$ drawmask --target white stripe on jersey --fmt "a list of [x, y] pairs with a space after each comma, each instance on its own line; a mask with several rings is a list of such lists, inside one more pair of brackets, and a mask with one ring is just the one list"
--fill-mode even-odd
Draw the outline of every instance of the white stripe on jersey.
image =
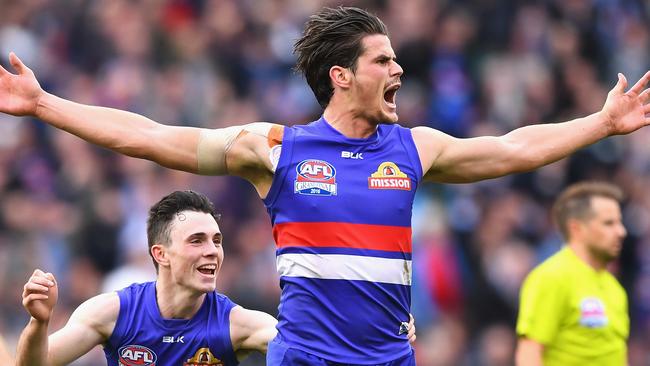
[[326, 279], [360, 280], [364, 281], [397, 284], [410, 286], [412, 278], [412, 264], [411, 260], [335, 254], [312, 254], [288, 253], [277, 256], [277, 269], [280, 276]]

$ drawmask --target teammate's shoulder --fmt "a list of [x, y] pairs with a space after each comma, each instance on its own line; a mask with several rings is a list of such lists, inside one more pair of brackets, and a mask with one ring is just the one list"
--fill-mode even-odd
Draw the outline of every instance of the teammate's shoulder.
[[116, 291], [114, 292], [119, 293], [139, 293], [143, 292], [152, 287], [155, 287], [155, 282], [153, 281], [149, 281], [151, 282], [135, 282], [123, 288]]
[[89, 302], [100, 305], [105, 305], [114, 303], [118, 301], [118, 297], [117, 292], [112, 291], [114, 292], [108, 292], [99, 294], [87, 300], [86, 302]]
[[211, 292], [215, 298], [226, 300], [230, 300], [228, 296], [215, 290], [216, 291]]
[[212, 292], [212, 293], [217, 302], [221, 303], [230, 304], [231, 308], [232, 307], [240, 306], [236, 303], [226, 295], [222, 293], [215, 291]]
[[83, 302], [74, 312], [72, 318], [75, 319], [87, 319], [95, 323], [104, 323], [116, 319], [120, 308], [120, 301], [117, 292], [107, 292], [95, 296]]

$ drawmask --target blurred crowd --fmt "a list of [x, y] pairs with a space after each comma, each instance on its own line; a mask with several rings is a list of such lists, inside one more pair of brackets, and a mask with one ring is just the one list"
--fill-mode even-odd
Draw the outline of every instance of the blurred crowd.
[[[0, 0], [0, 61], [6, 68], [8, 52], [14, 51], [33, 69], [45, 90], [78, 102], [114, 107], [140, 113], [162, 123], [213, 128], [256, 121], [301, 124], [318, 118], [321, 111], [305, 81], [293, 71], [292, 46], [308, 16], [323, 6], [354, 5], [374, 11], [387, 24], [398, 61], [406, 69], [397, 102], [402, 126], [427, 125], [458, 137], [502, 134], [524, 125], [565, 120], [599, 111], [619, 71], [634, 83], [650, 66], [650, 3], [644, 0], [377, 0], [357, 1], [275, 0]], [[28, 318], [21, 305], [22, 286], [36, 267], [56, 274], [61, 290], [52, 328], [58, 328], [76, 306], [93, 295], [156, 277], [147, 249], [145, 224], [148, 207], [173, 189], [193, 189], [208, 195], [222, 214], [226, 258], [218, 282], [219, 289], [244, 306], [277, 314], [279, 291], [270, 223], [263, 205], [252, 188], [240, 178], [202, 177], [165, 169], [146, 161], [124, 157], [98, 148], [37, 121], [0, 115], [0, 330], [12, 348]], [[523, 279], [530, 269], [563, 245], [548, 213], [555, 195], [568, 184], [583, 179], [603, 179], [620, 185], [627, 194], [623, 215], [629, 233], [620, 259], [612, 269], [629, 293], [632, 332], [629, 343], [630, 365], [650, 365], [650, 191], [650, 127], [629, 136], [610, 138], [575, 153], [572, 157], [530, 173], [466, 185], [423, 185], [414, 203], [414, 268], [413, 307], [418, 333], [416, 351], [420, 365], [510, 365], [513, 359], [518, 292]], [[102, 351], [98, 349], [74, 365], [102, 365]], [[263, 357], [253, 357], [244, 365], [264, 365]]]

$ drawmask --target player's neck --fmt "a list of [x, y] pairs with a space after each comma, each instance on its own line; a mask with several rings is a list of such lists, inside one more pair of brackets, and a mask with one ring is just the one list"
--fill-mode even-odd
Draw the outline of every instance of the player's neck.
[[335, 129], [348, 138], [366, 138], [372, 135], [377, 130], [377, 123], [368, 120], [367, 118], [363, 117], [352, 108], [346, 108], [339, 103], [337, 104], [331, 103], [325, 110], [323, 114], [326, 121]]
[[202, 305], [205, 298], [205, 293], [200, 293], [181, 286], [175, 286], [159, 276], [156, 285], [156, 299], [159, 311], [162, 317], [168, 319], [189, 319], [195, 315]]
[[601, 271], [606, 269], [608, 263], [604, 262], [600, 259], [595, 257], [585, 246], [578, 243], [573, 243], [569, 242], [567, 244], [571, 250], [575, 253], [578, 258], [597, 271]]

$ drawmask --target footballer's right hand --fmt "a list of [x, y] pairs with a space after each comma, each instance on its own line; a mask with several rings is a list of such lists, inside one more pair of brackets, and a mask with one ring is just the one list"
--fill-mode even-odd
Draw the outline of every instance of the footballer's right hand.
[[12, 73], [0, 66], [0, 111], [9, 114], [17, 116], [31, 115], [35, 115], [39, 100], [44, 93], [33, 72], [12, 52], [9, 56], [9, 61], [13, 68], [18, 74]]
[[53, 309], [56, 304], [58, 297], [58, 287], [55, 279], [52, 273], [46, 273], [37, 268], [24, 286], [24, 290], [22, 296], [23, 299], [22, 304], [30, 315], [35, 319], [42, 322], [49, 322]]

